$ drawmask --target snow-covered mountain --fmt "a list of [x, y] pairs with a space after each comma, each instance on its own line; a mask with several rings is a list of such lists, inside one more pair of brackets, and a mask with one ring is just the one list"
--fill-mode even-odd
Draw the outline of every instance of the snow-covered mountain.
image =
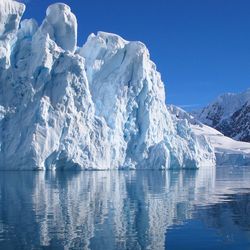
[[250, 143], [238, 141], [232, 139], [224, 135], [215, 129], [203, 124], [194, 117], [185, 111], [178, 107], [171, 105], [167, 107], [172, 116], [180, 120], [187, 120], [191, 126], [192, 131], [198, 136], [202, 135], [206, 137], [213, 147], [215, 152], [216, 158], [216, 165], [222, 165], [250, 166]]
[[34, 19], [22, 21], [19, 28], [20, 20], [25, 9], [24, 5], [13, 0], [0, 0], [0, 169], [93, 169], [142, 168], [188, 168], [199, 167], [203, 165], [215, 165], [215, 156], [213, 148], [205, 136], [193, 133], [190, 123], [186, 120], [180, 120], [171, 115], [166, 107], [164, 86], [154, 64], [150, 59], [148, 49], [140, 42], [128, 42], [117, 35], [100, 32], [96, 35], [91, 34], [85, 44], [81, 47], [77, 47], [77, 19], [66, 4], [52, 4], [47, 10], [45, 18], [40, 27]]
[[250, 88], [246, 91], [238, 94], [234, 93], [228, 93], [220, 96], [212, 103], [198, 112], [194, 113], [195, 117], [203, 123], [213, 127], [223, 133], [223, 134], [236, 140], [250, 142]]

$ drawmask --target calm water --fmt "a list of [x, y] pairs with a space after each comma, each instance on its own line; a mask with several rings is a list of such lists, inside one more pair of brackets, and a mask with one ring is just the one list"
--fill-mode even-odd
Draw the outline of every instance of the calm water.
[[0, 249], [106, 249], [223, 249], [250, 249], [250, 168], [220, 168], [211, 170], [185, 171], [134, 171], [80, 172], [0, 172]]

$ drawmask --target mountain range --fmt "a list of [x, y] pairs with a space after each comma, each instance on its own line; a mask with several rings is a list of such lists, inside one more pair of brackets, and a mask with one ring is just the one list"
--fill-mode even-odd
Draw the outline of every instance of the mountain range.
[[250, 142], [250, 88], [246, 91], [241, 93], [227, 93], [220, 96], [213, 102], [202, 109], [192, 114], [203, 123], [216, 129], [222, 133], [226, 136], [230, 137], [236, 140]]

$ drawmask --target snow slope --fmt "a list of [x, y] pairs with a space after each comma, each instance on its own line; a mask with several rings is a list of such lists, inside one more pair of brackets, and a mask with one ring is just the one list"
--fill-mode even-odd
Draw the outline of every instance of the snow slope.
[[77, 21], [69, 7], [64, 4], [54, 4], [48, 8], [45, 18], [40, 27], [34, 19], [22, 21], [19, 30], [18, 28], [21, 17], [25, 8], [23, 4], [10, 0], [0, 0], [0, 25], [0, 52], [0, 169], [4, 170], [17, 169], [34, 169], [38, 170], [53, 169], [117, 169], [124, 168], [133, 169], [196, 168], [205, 165], [213, 166], [215, 162], [215, 155], [212, 147], [203, 135], [197, 135], [192, 132], [191, 124], [187, 121], [172, 117], [166, 107], [164, 86], [154, 64], [150, 59], [148, 50], [143, 43], [126, 41], [117, 35], [101, 32], [96, 35], [91, 34], [83, 47], [76, 47], [77, 35]]
[[193, 125], [192, 128], [196, 135], [205, 135], [209, 140], [214, 147], [215, 149], [216, 157], [216, 161], [217, 165], [228, 165], [249, 166], [250, 164], [250, 143], [238, 141], [236, 141], [230, 138], [225, 136], [218, 131], [206, 125], [196, 126]]
[[183, 110], [175, 106], [169, 106], [168, 108], [172, 114], [174, 116], [181, 120], [188, 120], [191, 124], [192, 131], [197, 135], [204, 135], [210, 142], [215, 149], [216, 159], [216, 165], [223, 165], [250, 166], [250, 143], [245, 142], [237, 141], [225, 136], [214, 128], [208, 126], [203, 124], [197, 120], [192, 116]]
[[199, 111], [194, 113], [195, 117], [203, 123], [213, 127], [220, 131], [225, 135], [237, 140], [243, 141], [250, 142], [250, 88], [246, 91], [238, 94], [234, 93], [228, 93], [221, 96], [217, 98], [214, 102], [210, 104], [206, 107]]

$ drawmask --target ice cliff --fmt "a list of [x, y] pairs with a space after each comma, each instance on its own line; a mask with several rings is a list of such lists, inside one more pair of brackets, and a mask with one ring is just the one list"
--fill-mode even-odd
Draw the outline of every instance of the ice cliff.
[[82, 47], [77, 47], [77, 19], [66, 4], [53, 4], [47, 10], [45, 18], [40, 27], [34, 19], [20, 21], [25, 8], [23, 4], [10, 0], [1, 0], [0, 5], [0, 169], [35, 169], [39, 170], [50, 169], [134, 169], [197, 168], [204, 165], [214, 165], [215, 157], [212, 147], [203, 135], [195, 135], [192, 131], [190, 124], [187, 120], [174, 119], [166, 108], [164, 86], [154, 64], [150, 59], [148, 51], [144, 44], [137, 42], [128, 42], [117, 35], [100, 32], [96, 35], [91, 34]]

